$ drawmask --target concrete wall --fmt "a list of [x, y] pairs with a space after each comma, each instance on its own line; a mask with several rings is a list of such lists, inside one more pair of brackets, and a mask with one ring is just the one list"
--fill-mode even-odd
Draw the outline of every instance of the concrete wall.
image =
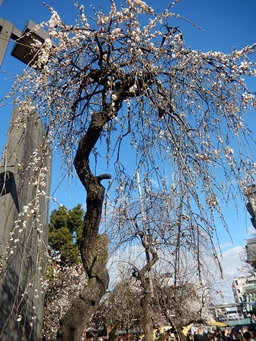
[[[48, 199], [43, 195], [36, 197], [37, 180], [41, 189], [49, 196], [51, 159], [49, 154], [41, 160], [41, 156], [48, 152], [47, 148], [43, 148], [45, 133], [41, 122], [36, 113], [29, 117], [18, 128], [15, 122], [17, 108], [13, 112], [7, 143], [3, 152], [0, 168], [0, 255], [1, 259], [0, 284], [0, 337], [1, 341], [41, 340], [41, 335], [43, 315], [43, 291], [42, 284], [44, 279], [47, 262], [48, 226]], [[34, 208], [36, 204], [39, 208], [39, 212]]]
[[250, 263], [256, 262], [256, 238], [249, 238], [251, 239], [246, 239], [246, 243], [247, 257], [247, 262]]

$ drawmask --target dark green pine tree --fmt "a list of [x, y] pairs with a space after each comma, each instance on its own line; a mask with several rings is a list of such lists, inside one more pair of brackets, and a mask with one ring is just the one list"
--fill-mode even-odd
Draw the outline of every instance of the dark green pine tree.
[[79, 248], [82, 235], [83, 220], [85, 213], [83, 209], [81, 204], [79, 204], [72, 209], [68, 210], [65, 206], [60, 206], [59, 208], [52, 211], [50, 216], [49, 233], [49, 244], [52, 249], [56, 252], [60, 252], [61, 256], [61, 260], [64, 264], [71, 265], [80, 263]]

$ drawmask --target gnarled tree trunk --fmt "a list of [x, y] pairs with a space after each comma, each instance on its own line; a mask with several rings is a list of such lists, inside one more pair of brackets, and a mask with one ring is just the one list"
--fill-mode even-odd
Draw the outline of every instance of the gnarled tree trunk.
[[[79, 341], [86, 323], [90, 321], [92, 314], [106, 290], [109, 282], [108, 272], [106, 266], [107, 261], [106, 248], [100, 249], [100, 245], [97, 246], [97, 242], [100, 220], [101, 222], [102, 209], [104, 198], [104, 187], [100, 184], [101, 180], [111, 178], [110, 174], [104, 174], [97, 176], [92, 174], [89, 164], [89, 157], [92, 150], [96, 144], [102, 132], [104, 125], [115, 117], [120, 109], [124, 100], [128, 97], [132, 97], [129, 91], [130, 87], [135, 84], [136, 79], [130, 75], [116, 73], [117, 80], [121, 76], [122, 82], [115, 83], [115, 90], [112, 96], [115, 99], [113, 103], [107, 103], [106, 98], [106, 89], [102, 90], [103, 100], [103, 110], [99, 112], [94, 113], [87, 131], [80, 141], [74, 162], [77, 174], [87, 192], [87, 212], [85, 216], [84, 223], [83, 234], [80, 251], [83, 264], [89, 279], [88, 285], [77, 299], [73, 302], [71, 307], [60, 321], [60, 327], [57, 334], [57, 341]], [[90, 71], [90, 77], [94, 80], [102, 85], [106, 85], [108, 81], [108, 74], [105, 74], [103, 70]], [[143, 81], [139, 81], [137, 86], [138, 92], [142, 91], [144, 85]], [[112, 77], [116, 76], [112, 73]]]
[[79, 144], [74, 163], [78, 175], [87, 192], [87, 212], [84, 219], [84, 225], [81, 246], [81, 256], [84, 267], [88, 277], [88, 284], [77, 298], [73, 301], [71, 306], [67, 312], [60, 321], [60, 327], [57, 334], [57, 341], [80, 341], [81, 336], [85, 326], [89, 322], [94, 311], [105, 292], [108, 286], [109, 280], [108, 272], [106, 267], [107, 261], [107, 245], [106, 238], [103, 244], [103, 237], [98, 234], [101, 217], [104, 198], [104, 188], [99, 181], [105, 179], [109, 179], [110, 175], [106, 174], [98, 176], [94, 176], [91, 171], [89, 165], [89, 156], [92, 149], [96, 143], [101, 133], [103, 125], [108, 121], [108, 116], [103, 112], [94, 114], [89, 128]]

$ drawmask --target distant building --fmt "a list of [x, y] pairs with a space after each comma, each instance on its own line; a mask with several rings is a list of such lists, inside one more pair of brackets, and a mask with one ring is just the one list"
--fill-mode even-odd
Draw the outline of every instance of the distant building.
[[246, 249], [247, 257], [246, 261], [250, 264], [255, 268], [256, 262], [256, 238], [246, 239]]
[[234, 280], [232, 285], [233, 295], [234, 293], [235, 302], [242, 305], [243, 312], [248, 313], [254, 310], [254, 306], [256, 305], [256, 276], [242, 276], [235, 279]]
[[[251, 216], [251, 221], [252, 225], [256, 230], [256, 185], [254, 184], [249, 186], [245, 189], [244, 194], [247, 198], [248, 202], [247, 200], [246, 206], [247, 210]], [[246, 239], [247, 262], [254, 268], [255, 270], [256, 268], [256, 238]]]
[[[249, 313], [254, 311], [256, 312], [256, 276], [249, 276], [247, 277], [235, 279], [232, 286], [235, 299], [240, 301], [242, 304], [244, 313]], [[251, 221], [252, 225], [256, 230], [256, 184], [252, 184], [245, 189], [244, 194], [247, 198], [248, 202], [247, 201], [246, 205], [247, 210], [251, 216]], [[256, 238], [251, 238], [246, 240], [246, 249], [247, 257], [246, 261], [253, 267], [256, 272]]]
[[252, 184], [245, 189], [244, 194], [247, 197], [248, 201], [246, 204], [246, 207], [251, 216], [251, 222], [254, 228], [256, 229], [256, 185], [254, 184]]
[[247, 279], [244, 275], [233, 280], [232, 287], [232, 289], [234, 297], [236, 304], [241, 304], [243, 301], [244, 288], [246, 284]]
[[238, 319], [243, 318], [242, 313], [241, 315], [240, 305], [238, 305], [233, 303], [227, 304], [229, 303], [223, 303], [225, 304], [209, 305], [208, 308], [210, 313], [212, 317], [215, 320], [220, 322], [225, 321]]

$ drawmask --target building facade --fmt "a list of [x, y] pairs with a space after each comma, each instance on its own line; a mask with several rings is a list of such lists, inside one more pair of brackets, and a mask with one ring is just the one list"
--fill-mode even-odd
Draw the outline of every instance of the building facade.
[[244, 313], [249, 313], [256, 309], [256, 276], [242, 276], [233, 280], [232, 289], [236, 304], [240, 304]]

